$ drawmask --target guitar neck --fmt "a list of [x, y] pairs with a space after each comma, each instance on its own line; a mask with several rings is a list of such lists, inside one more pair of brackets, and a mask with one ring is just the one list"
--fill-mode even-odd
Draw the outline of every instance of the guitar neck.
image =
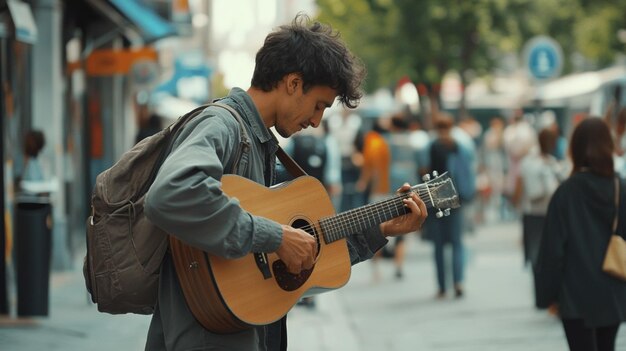
[[323, 234], [326, 243], [330, 243], [344, 238], [354, 233], [361, 232], [374, 227], [382, 223], [392, 219], [409, 213], [410, 209], [404, 204], [403, 200], [409, 198], [411, 194], [415, 193], [423, 200], [427, 207], [433, 207], [433, 203], [429, 188], [426, 184], [420, 184], [413, 187], [407, 192], [399, 194], [387, 199], [379, 201], [344, 212], [338, 214], [330, 217], [323, 218], [319, 221]]

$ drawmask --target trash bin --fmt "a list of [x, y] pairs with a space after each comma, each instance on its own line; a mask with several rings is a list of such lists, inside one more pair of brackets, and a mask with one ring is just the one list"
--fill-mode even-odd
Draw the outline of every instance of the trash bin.
[[17, 316], [47, 316], [49, 309], [49, 287], [51, 252], [51, 205], [48, 197], [31, 195], [33, 196], [21, 196], [17, 198], [17, 204], [15, 214], [15, 250], [14, 255], [17, 283]]

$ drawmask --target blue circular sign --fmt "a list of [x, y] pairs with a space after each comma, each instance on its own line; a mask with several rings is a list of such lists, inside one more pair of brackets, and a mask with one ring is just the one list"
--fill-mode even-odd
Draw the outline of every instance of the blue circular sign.
[[525, 45], [524, 54], [526, 66], [530, 74], [534, 79], [541, 80], [551, 79], [560, 75], [563, 63], [561, 46], [554, 40], [545, 36], [539, 36], [533, 38]]

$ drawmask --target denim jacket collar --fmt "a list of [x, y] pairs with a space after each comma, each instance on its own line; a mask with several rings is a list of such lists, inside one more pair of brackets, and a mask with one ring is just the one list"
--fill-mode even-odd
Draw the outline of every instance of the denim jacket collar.
[[[278, 141], [271, 131], [264, 125], [262, 118], [250, 96], [243, 89], [235, 87], [229, 92], [228, 98], [235, 102], [239, 108], [243, 110], [242, 117], [247, 120], [253, 132], [260, 142], [264, 144], [267, 142], [272, 141], [271, 145], [277, 145]], [[274, 146], [273, 148], [275, 152]]]

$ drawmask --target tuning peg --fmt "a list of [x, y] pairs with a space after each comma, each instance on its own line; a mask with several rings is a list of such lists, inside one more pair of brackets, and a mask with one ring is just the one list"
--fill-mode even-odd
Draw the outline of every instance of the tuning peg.
[[444, 212], [443, 211], [439, 209], [436, 213], [436, 217], [438, 218], [442, 218], [444, 216]]
[[434, 176], [435, 178], [439, 176], [439, 175], [438, 171], [434, 170], [435, 171], [432, 171], [433, 178]]
[[425, 182], [427, 182], [431, 179], [430, 174], [425, 174], [422, 176], [422, 180]]
[[448, 208], [444, 210], [444, 214], [445, 216], [449, 216], [451, 212], [450, 208]]

